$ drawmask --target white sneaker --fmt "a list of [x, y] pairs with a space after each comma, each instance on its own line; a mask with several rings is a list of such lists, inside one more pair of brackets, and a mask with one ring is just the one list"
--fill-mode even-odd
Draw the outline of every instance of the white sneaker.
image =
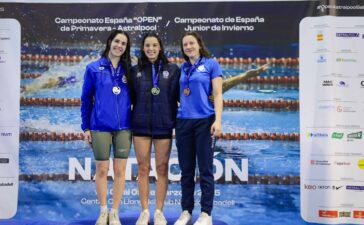
[[120, 219], [119, 218], [118, 211], [114, 210], [111, 210], [109, 214], [109, 225], [121, 225]]
[[162, 211], [158, 209], [157, 209], [154, 214], [154, 225], [167, 225], [167, 221], [164, 216]]
[[193, 224], [196, 225], [212, 225], [212, 220], [211, 216], [210, 216], [206, 213], [205, 212], [201, 212], [200, 216], [199, 217], [195, 223]]
[[193, 224], [191, 222], [192, 217], [190, 213], [186, 210], [184, 210], [181, 214], [177, 221], [173, 224], [176, 225], [189, 225]]
[[101, 211], [99, 216], [95, 224], [96, 225], [107, 225], [108, 223], [108, 214], [106, 209], [105, 211]]
[[141, 212], [139, 217], [136, 223], [136, 225], [148, 225], [150, 218], [150, 214], [148, 210], [146, 209]]

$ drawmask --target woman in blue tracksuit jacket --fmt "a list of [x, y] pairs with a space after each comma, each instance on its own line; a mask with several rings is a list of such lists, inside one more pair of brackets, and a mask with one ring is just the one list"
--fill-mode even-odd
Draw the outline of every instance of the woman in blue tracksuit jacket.
[[[223, 105], [222, 100], [222, 71], [218, 62], [210, 58], [210, 54], [206, 48], [202, 38], [195, 32], [186, 32], [181, 39], [181, 49], [186, 62], [181, 65], [180, 90], [180, 103], [177, 114], [176, 131], [176, 142], [178, 153], [178, 158], [181, 171], [181, 180], [182, 196], [181, 200], [182, 214], [174, 225], [182, 225], [191, 224], [191, 217], [194, 206], [195, 180], [195, 174], [196, 164], [198, 164], [200, 178], [201, 196], [201, 213], [194, 225], [212, 225], [211, 211], [213, 207], [214, 191], [213, 161], [214, 147], [214, 141], [221, 133], [221, 118]], [[213, 95], [214, 102], [209, 101], [209, 95]]]
[[156, 189], [156, 210], [154, 214], [154, 225], [166, 225], [167, 222], [163, 214], [163, 210], [164, 202], [168, 185], [168, 163], [171, 150], [172, 136], [172, 131], [175, 125], [178, 95], [179, 70], [178, 66], [169, 62], [165, 55], [162, 43], [159, 37], [156, 34], [150, 33], [144, 36], [141, 46], [141, 56], [138, 65], [132, 68], [130, 86], [133, 91], [133, 110], [132, 123], [134, 147], [138, 163], [138, 181], [139, 195], [142, 209], [136, 225], [147, 225], [150, 219], [148, 207], [149, 185], [149, 175], [151, 164], [151, 150], [152, 144], [154, 144], [156, 169], [157, 174]]
[[[131, 105], [130, 92], [127, 84], [127, 80], [131, 65], [130, 54], [130, 40], [128, 34], [120, 30], [116, 30], [110, 34], [107, 40], [106, 47], [100, 59], [87, 65], [84, 80], [81, 99], [81, 111], [82, 123], [81, 127], [85, 134], [85, 140], [91, 144], [96, 162], [96, 190], [100, 206], [100, 214], [95, 225], [119, 225], [120, 223], [118, 210], [124, 188], [126, 164], [130, 149], [131, 143], [130, 118], [131, 114]], [[113, 170], [114, 174], [113, 195], [112, 207], [108, 214], [107, 205], [107, 179], [111, 145], [113, 146]]]

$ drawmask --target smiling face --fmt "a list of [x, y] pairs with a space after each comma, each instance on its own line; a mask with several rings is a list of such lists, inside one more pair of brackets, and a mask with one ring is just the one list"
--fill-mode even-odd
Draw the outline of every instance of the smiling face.
[[153, 37], [147, 37], [144, 42], [143, 46], [143, 50], [145, 54], [149, 61], [153, 63], [156, 61], [161, 50], [161, 47], [159, 42], [157, 38]]
[[121, 57], [124, 53], [127, 47], [127, 37], [123, 34], [117, 34], [113, 40], [111, 41], [110, 45], [110, 49], [108, 54], [110, 58], [117, 58]]
[[190, 35], [186, 35], [188, 36], [183, 37], [182, 42], [182, 46], [184, 54], [191, 60], [195, 60], [199, 58], [200, 56], [200, 50], [201, 48], [197, 40], [194, 36]]

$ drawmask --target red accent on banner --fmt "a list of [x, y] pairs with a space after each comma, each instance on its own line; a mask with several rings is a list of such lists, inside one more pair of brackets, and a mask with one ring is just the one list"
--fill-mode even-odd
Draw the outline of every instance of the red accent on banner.
[[355, 218], [364, 219], [364, 211], [354, 211], [353, 214], [354, 219]]
[[337, 218], [338, 216], [338, 211], [321, 210], [320, 210], [319, 211], [319, 217], [332, 218]]

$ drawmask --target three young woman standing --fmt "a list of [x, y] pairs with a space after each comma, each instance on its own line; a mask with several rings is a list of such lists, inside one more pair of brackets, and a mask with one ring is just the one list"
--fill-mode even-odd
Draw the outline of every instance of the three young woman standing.
[[[185, 33], [181, 40], [181, 49], [186, 62], [181, 66], [181, 70], [174, 64], [169, 63], [164, 53], [164, 49], [160, 38], [154, 34], [148, 34], [144, 36], [141, 47], [141, 56], [137, 66], [130, 69], [130, 41], [128, 35], [121, 31], [114, 31], [108, 39], [105, 51], [99, 60], [87, 66], [81, 100], [82, 128], [85, 132], [86, 140], [91, 143], [96, 162], [96, 188], [101, 210], [95, 225], [109, 224], [114, 225], [121, 224], [118, 215], [120, 200], [124, 189], [126, 161], [128, 157], [130, 148], [130, 128], [133, 128], [134, 146], [138, 164], [138, 187], [142, 210], [135, 225], [147, 225], [150, 220], [150, 214], [148, 208], [149, 186], [149, 173], [151, 166], [151, 146], [154, 145], [157, 176], [156, 205], [154, 220], [154, 225], [166, 225], [167, 222], [163, 214], [163, 207], [168, 185], [168, 162], [170, 154], [172, 141], [172, 129], [176, 128], [176, 141], [179, 162], [182, 173], [181, 181], [182, 193], [182, 212], [175, 225], [191, 224], [191, 217], [194, 206], [194, 197], [196, 158], [200, 176], [201, 190], [201, 213], [194, 225], [212, 225], [211, 212], [213, 205], [214, 189], [213, 166], [213, 150], [215, 138], [221, 134], [222, 94], [222, 72], [218, 63], [211, 58], [200, 36], [194, 32]], [[107, 213], [106, 197], [107, 193], [107, 178], [111, 143], [114, 150], [114, 178], [113, 201], [112, 209]], [[133, 103], [133, 112], [132, 117], [130, 112], [131, 98]], [[213, 104], [209, 99], [210, 94], [215, 98]]]

